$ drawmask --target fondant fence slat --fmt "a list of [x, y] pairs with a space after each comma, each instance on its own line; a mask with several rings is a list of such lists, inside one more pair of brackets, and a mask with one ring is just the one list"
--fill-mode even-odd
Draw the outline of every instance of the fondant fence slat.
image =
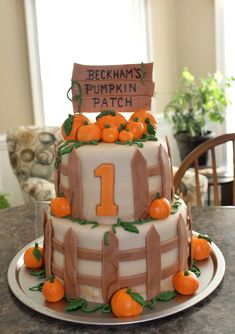
[[147, 259], [147, 275], [146, 279], [147, 279], [146, 283], [147, 299], [148, 300], [152, 299], [155, 296], [160, 293], [161, 275], [161, 242], [160, 237], [157, 231], [153, 225], [146, 236]]
[[134, 217], [137, 221], [137, 219], [146, 218], [148, 213], [149, 201], [149, 197], [148, 176], [147, 165], [146, 161], [141, 152], [137, 149], [136, 148], [136, 152], [135, 152], [131, 162], [132, 180], [133, 191], [134, 209]]
[[[59, 191], [60, 175], [59, 171], [56, 167], [54, 170], [54, 177], [55, 193], [57, 197], [59, 195]], [[54, 145], [54, 150], [55, 162], [58, 157], [58, 151], [57, 149], [58, 145], [56, 142]]]
[[183, 220], [182, 216], [180, 213], [178, 220], [177, 228], [179, 236], [179, 259], [179, 271], [183, 271], [186, 270], [187, 266], [187, 247], [188, 249], [187, 234], [186, 227]]
[[[41, 221], [43, 228], [43, 233], [44, 231], [43, 235], [45, 236], [45, 232], [46, 224], [48, 219], [47, 214], [45, 209], [43, 208], [41, 212]], [[43, 240], [43, 248], [45, 251], [45, 237]]]
[[69, 184], [69, 188], [72, 189], [73, 194], [71, 200], [72, 215], [74, 218], [78, 218], [82, 219], [83, 217], [82, 193], [82, 187], [81, 170], [80, 161], [79, 157], [78, 157], [75, 149], [73, 149], [69, 157], [68, 164], [68, 172]]
[[159, 161], [161, 166], [162, 182], [162, 196], [166, 198], [171, 202], [172, 200], [172, 193], [173, 181], [171, 177], [168, 176], [171, 175], [171, 164], [169, 156], [162, 144], [161, 144], [159, 148]]
[[65, 236], [64, 247], [64, 255], [65, 253], [64, 262], [64, 273], [65, 293], [72, 298], [77, 298], [79, 295], [78, 283], [77, 276], [78, 267], [77, 250], [77, 245], [78, 239], [76, 234], [71, 227], [67, 232]]
[[171, 175], [172, 181], [171, 196], [171, 201], [173, 201], [175, 191], [174, 188], [174, 184], [173, 179], [174, 181], [173, 170], [172, 160], [171, 151], [170, 144], [167, 136], [165, 137], [167, 146], [168, 154], [170, 160], [171, 168]]
[[191, 205], [192, 204], [188, 203], [187, 208], [187, 221], [189, 232], [189, 241], [188, 239], [189, 245], [189, 252], [188, 265], [190, 269], [193, 263], [193, 259], [192, 246], [192, 222], [191, 209]]
[[108, 302], [113, 293], [119, 289], [120, 288], [119, 271], [119, 257], [118, 255], [119, 243], [118, 239], [114, 233], [110, 231], [109, 233], [108, 231], [108, 245], [105, 245], [104, 241], [103, 240], [102, 255], [102, 270], [103, 274], [102, 285], [102, 293], [104, 301]]
[[45, 241], [45, 250], [44, 248], [45, 264], [46, 276], [48, 277], [52, 275], [52, 270], [51, 266], [52, 260], [52, 241], [53, 229], [51, 220], [49, 219], [46, 224], [45, 229], [45, 233], [44, 237]]

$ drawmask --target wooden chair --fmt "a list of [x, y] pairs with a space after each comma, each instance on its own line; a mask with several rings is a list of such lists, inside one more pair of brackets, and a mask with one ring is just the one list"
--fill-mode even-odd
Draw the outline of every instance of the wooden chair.
[[210, 183], [213, 187], [214, 199], [214, 205], [217, 206], [219, 205], [219, 185], [217, 169], [216, 160], [216, 152], [215, 148], [220, 145], [227, 143], [231, 141], [232, 143], [233, 165], [233, 171], [231, 176], [232, 184], [232, 204], [235, 205], [235, 184], [234, 180], [235, 170], [235, 133], [228, 134], [224, 134], [209, 140], [204, 143], [200, 145], [189, 154], [183, 161], [179, 167], [174, 177], [174, 186], [176, 192], [181, 192], [182, 186], [182, 178], [187, 170], [190, 168], [194, 168], [195, 172], [196, 196], [196, 203], [198, 206], [202, 206], [202, 202], [201, 198], [199, 177], [200, 169], [198, 161], [200, 156], [207, 152], [211, 152], [211, 174]]

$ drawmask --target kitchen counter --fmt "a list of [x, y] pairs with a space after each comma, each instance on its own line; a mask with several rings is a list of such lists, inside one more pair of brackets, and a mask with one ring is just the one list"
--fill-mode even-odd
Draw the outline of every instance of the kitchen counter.
[[1, 266], [0, 287], [1, 285], [0, 302], [1, 306], [0, 313], [0, 334], [41, 333], [81, 333], [87, 334], [112, 333], [146, 333], [150, 334], [155, 333], [167, 333], [171, 334], [176, 333], [211, 333], [216, 334], [227, 333], [234, 333], [235, 323], [235, 207], [215, 207], [192, 208], [193, 224], [193, 228], [195, 231], [208, 234], [220, 249], [224, 256], [226, 263], [226, 272], [223, 280], [215, 291], [206, 298], [197, 304], [185, 310], [178, 313], [161, 319], [130, 325], [121, 325], [112, 327], [85, 325], [77, 324], [51, 318], [38, 313], [21, 303], [11, 292], [8, 286], [7, 277], [7, 271], [10, 263], [15, 254], [19, 251], [27, 244], [43, 234], [40, 224], [35, 224], [35, 216], [33, 208], [22, 206], [13, 208], [0, 210], [0, 249], [1, 253], [0, 262]]

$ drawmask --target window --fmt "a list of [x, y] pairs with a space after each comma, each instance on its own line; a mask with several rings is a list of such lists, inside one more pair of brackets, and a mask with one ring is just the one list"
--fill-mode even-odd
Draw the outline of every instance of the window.
[[[30, 15], [35, 17], [33, 21], [37, 28], [33, 38], [34, 49], [38, 50], [38, 63], [31, 66], [38, 66], [37, 79], [32, 79], [34, 101], [40, 101], [40, 86], [41, 86], [41, 108], [37, 108], [40, 104], [35, 102], [35, 115], [36, 123], [44, 123], [49, 126], [61, 124], [68, 114], [72, 112], [72, 106], [66, 96], [66, 92], [69, 88], [72, 74], [73, 62], [92, 65], [113, 64], [138, 63], [149, 61], [148, 56], [146, 5], [145, 0], [120, 0], [116, 1], [104, 0], [52, 0], [48, 1], [32, 0], [29, 6], [29, 1], [25, 0], [26, 18], [29, 33], [29, 27]], [[43, 110], [43, 117], [39, 115]], [[37, 80], [39, 85], [34, 85]]]
[[[216, 29], [217, 59], [217, 68], [227, 76], [235, 76], [235, 44], [234, 39], [235, 23], [234, 16], [235, 6], [235, 2], [230, 0], [215, 0]], [[231, 132], [235, 132], [235, 115], [234, 111], [235, 105], [235, 82], [234, 82], [231, 89], [228, 91], [231, 103], [226, 110], [226, 123], [225, 125], [227, 133]], [[232, 171], [231, 169], [233, 165], [232, 156], [231, 152], [232, 148], [230, 145], [227, 145], [227, 150], [226, 154], [227, 160], [228, 172], [231, 173]]]

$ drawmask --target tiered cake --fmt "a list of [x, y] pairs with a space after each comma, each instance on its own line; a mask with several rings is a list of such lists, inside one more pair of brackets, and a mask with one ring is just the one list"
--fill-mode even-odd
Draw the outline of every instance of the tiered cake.
[[[76, 140], [67, 140], [56, 148], [57, 156], [55, 178], [56, 195], [66, 197], [71, 207], [71, 214], [62, 218], [44, 214], [43, 219], [45, 234], [44, 244], [45, 250], [45, 263], [47, 276], [53, 274], [64, 283], [66, 295], [72, 298], [82, 297], [89, 301], [106, 303], [117, 290], [123, 287], [133, 288], [149, 300], [162, 291], [173, 290], [172, 277], [180, 270], [185, 270], [190, 264], [192, 231], [190, 213], [182, 199], [174, 194], [171, 159], [168, 144], [147, 130], [141, 138], [125, 142], [117, 140], [113, 143], [99, 141], [80, 142]], [[107, 72], [107, 67], [84, 67], [75, 64], [72, 84], [80, 91], [73, 91], [73, 101], [75, 112], [82, 112], [81, 107], [85, 105], [84, 109], [88, 112], [93, 98], [87, 95], [93, 88], [102, 83], [107, 96], [101, 98], [111, 102], [108, 90], [111, 84], [107, 83], [109, 79], [117, 85], [116, 80], [120, 80], [120, 67], [114, 66], [115, 72]], [[149, 215], [151, 205], [157, 192], [171, 203], [172, 210], [170, 215], [163, 219], [155, 219]], [[148, 89], [144, 87], [145, 92], [142, 97], [134, 94], [127, 98], [123, 91], [130, 94], [126, 80], [118, 89], [122, 91], [122, 101], [126, 98], [127, 110], [132, 111], [128, 104], [132, 97], [135, 105], [135, 97], [140, 106], [133, 105], [133, 109], [138, 111], [150, 107], [144, 103], [149, 103]], [[151, 64], [133, 66], [139, 81], [151, 88]], [[94, 96], [93, 103], [94, 111], [102, 111], [103, 106], [98, 106], [98, 96]], [[137, 81], [137, 77], [131, 83], [138, 93]], [[128, 66], [128, 72], [123, 71], [123, 75], [133, 75]], [[102, 82], [102, 69], [106, 75], [106, 81]], [[84, 73], [86, 69], [88, 77], [84, 84]], [[113, 78], [113, 73], [117, 73], [118, 78]], [[112, 114], [110, 110], [102, 115]], [[150, 124], [147, 117], [146, 124]]]

